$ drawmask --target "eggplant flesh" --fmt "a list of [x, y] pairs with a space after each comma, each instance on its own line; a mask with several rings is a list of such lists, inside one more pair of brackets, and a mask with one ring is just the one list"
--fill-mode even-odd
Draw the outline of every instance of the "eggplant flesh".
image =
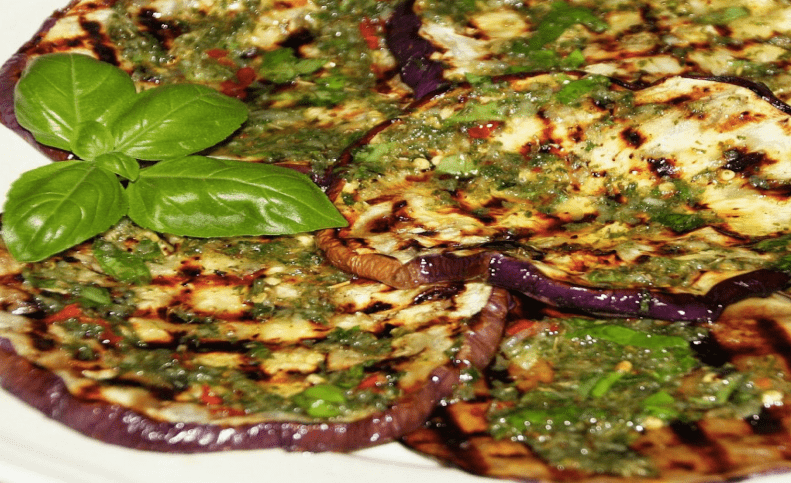
[[[396, 286], [409, 286], [430, 280], [478, 278], [562, 307], [615, 315], [713, 321], [724, 306], [751, 294], [758, 296], [787, 288], [783, 266], [791, 233], [791, 128], [791, 109], [760, 84], [737, 78], [672, 77], [644, 88], [599, 76], [565, 73], [511, 75], [482, 86], [462, 85], [425, 98], [413, 111], [377, 130], [346, 152], [340, 163], [347, 174], [329, 191], [351, 226], [322, 233], [318, 239], [332, 261], [348, 270]], [[387, 174], [355, 177], [362, 166], [373, 161], [388, 166]]]

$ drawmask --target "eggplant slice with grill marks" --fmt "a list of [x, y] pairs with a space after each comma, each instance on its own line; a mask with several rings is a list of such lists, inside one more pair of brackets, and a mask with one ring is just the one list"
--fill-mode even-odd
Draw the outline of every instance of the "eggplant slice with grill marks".
[[788, 72], [789, 61], [776, 39], [788, 36], [790, 7], [784, 0], [760, 2], [707, 2], [672, 4], [659, 0], [632, 0], [615, 4], [593, 0], [576, 0], [565, 2], [530, 0], [516, 3], [478, 2], [462, 6], [427, 0], [414, 0], [404, 11], [416, 25], [425, 61], [440, 63], [444, 68], [438, 82], [460, 82], [468, 75], [500, 75], [519, 72], [558, 71], [580, 69], [592, 74], [607, 75], [632, 82], [651, 83], [671, 75], [722, 75], [739, 76], [767, 84], [785, 102], [791, 94]]
[[[102, 441], [145, 450], [188, 452], [275, 447], [314, 451], [347, 451], [389, 441], [419, 427], [437, 403], [457, 386], [463, 373], [486, 365], [497, 347], [508, 302], [505, 292], [480, 283], [446, 283], [400, 291], [379, 283], [357, 279], [329, 265], [315, 247], [313, 236], [209, 240], [165, 239], [124, 222], [103, 237], [41, 263], [20, 265], [3, 252], [0, 372], [3, 387], [56, 420]], [[125, 267], [113, 278], [103, 272], [108, 266]]]
[[215, 156], [283, 165], [313, 174], [318, 181], [348, 143], [374, 125], [401, 112], [402, 108], [414, 99], [411, 89], [398, 78], [396, 60], [388, 51], [383, 40], [377, 43], [393, 10], [387, 3], [354, 6], [347, 11], [310, 1], [269, 2], [265, 6], [242, 3], [146, 0], [73, 0], [45, 22], [40, 32], [5, 63], [0, 73], [0, 120], [53, 159], [63, 159], [70, 154], [42, 146], [17, 124], [13, 109], [13, 87], [32, 58], [53, 52], [82, 53], [120, 67], [131, 75], [139, 90], [158, 85], [184, 82], [205, 85], [244, 101], [250, 109], [249, 121], [227, 141], [206, 153]]
[[643, 89], [603, 77], [566, 73], [511, 76], [458, 87], [425, 100], [410, 112], [375, 129], [346, 152], [330, 195], [349, 222], [349, 227], [320, 233], [319, 243], [333, 263], [352, 272], [403, 288], [429, 281], [479, 279], [530, 295], [549, 304], [611, 315], [643, 316], [673, 320], [714, 320], [725, 305], [751, 295], [763, 296], [785, 288], [789, 278], [783, 270], [788, 259], [791, 217], [788, 188], [791, 184], [791, 109], [760, 86], [743, 80], [673, 77]]
[[564, 313], [527, 301], [510, 313], [499, 352], [482, 377], [468, 388], [466, 399], [440, 406], [425, 426], [401, 439], [407, 446], [443, 462], [479, 475], [535, 482], [586, 481], [676, 483], [694, 481], [730, 481], [756, 475], [778, 473], [791, 469], [791, 459], [784, 449], [791, 440], [789, 402], [791, 306], [787, 298], [776, 295], [767, 299], [749, 299], [729, 307], [715, 324], [707, 326], [651, 320], [596, 319], [573, 313]]

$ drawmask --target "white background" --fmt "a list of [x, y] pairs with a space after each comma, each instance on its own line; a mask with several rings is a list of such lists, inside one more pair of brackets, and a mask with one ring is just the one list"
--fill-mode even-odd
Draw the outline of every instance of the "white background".
[[[130, 450], [105, 444], [83, 436], [47, 418], [0, 389], [0, 483], [178, 483], [317, 482], [359, 483], [418, 482], [445, 483], [479, 483], [499, 481], [475, 477], [454, 469], [442, 468], [431, 461], [415, 454], [394, 443], [347, 455], [286, 453], [278, 450], [245, 451], [195, 455], [168, 455]], [[0, 62], [7, 60], [20, 45], [33, 36], [45, 18], [55, 10], [64, 7], [68, 0], [0, 0]], [[0, 126], [0, 200], [4, 199], [9, 185], [21, 172], [47, 162], [41, 155], [6, 128]], [[755, 478], [754, 483], [791, 483], [790, 477]]]

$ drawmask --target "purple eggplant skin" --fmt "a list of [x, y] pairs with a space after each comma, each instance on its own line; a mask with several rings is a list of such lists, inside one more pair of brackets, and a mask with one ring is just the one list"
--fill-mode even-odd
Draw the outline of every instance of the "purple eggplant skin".
[[599, 315], [648, 318], [672, 321], [714, 322], [727, 306], [750, 297], [765, 297], [786, 287], [791, 279], [788, 274], [775, 270], [763, 269], [732, 277], [717, 284], [702, 296], [692, 294], [656, 292], [643, 289], [596, 289], [555, 281], [543, 274], [531, 263], [496, 254], [491, 258], [489, 268], [489, 282], [493, 285], [516, 290], [530, 297], [561, 308], [571, 308]]
[[50, 159], [57, 161], [73, 159], [73, 155], [65, 151], [47, 146], [37, 142], [32, 134], [18, 124], [14, 107], [14, 88], [26, 66], [29, 60], [29, 51], [33, 50], [46, 32], [50, 30], [61, 17], [66, 10], [76, 4], [78, 0], [71, 0], [68, 6], [62, 10], [57, 11], [44, 22], [35, 36], [19, 48], [17, 52], [0, 67], [0, 123], [14, 132]]
[[449, 84], [444, 78], [443, 73], [444, 69], [442, 63], [429, 59], [436, 50], [430, 42], [419, 35], [421, 20], [413, 11], [413, 0], [409, 0], [397, 6], [387, 25], [385, 40], [388, 48], [398, 62], [400, 75], [403, 82], [412, 88], [416, 99], [419, 99], [431, 93], [446, 88]]
[[482, 310], [470, 321], [460, 349], [447, 363], [434, 369], [424, 384], [409, 393], [391, 407], [361, 420], [350, 422], [319, 421], [315, 422], [277, 421], [232, 426], [155, 420], [129, 408], [100, 401], [80, 399], [71, 394], [60, 377], [20, 356], [8, 339], [0, 337], [0, 386], [49, 417], [85, 435], [111, 444], [142, 450], [175, 453], [193, 453], [251, 449], [280, 448], [291, 451], [334, 452], [350, 451], [392, 441], [420, 427], [438, 404], [456, 388], [464, 371], [471, 367], [482, 369], [490, 362], [499, 346], [510, 301], [508, 291], [495, 289]]
[[577, 310], [596, 315], [608, 316], [649, 318], [670, 321], [714, 322], [727, 306], [750, 297], [765, 297], [787, 287], [791, 278], [786, 272], [768, 269], [762, 269], [732, 277], [718, 283], [704, 295], [660, 292], [646, 289], [604, 289], [581, 286], [555, 280], [545, 275], [532, 263], [498, 253], [482, 252], [477, 254], [465, 256], [455, 256], [451, 254], [429, 255], [415, 258], [403, 266], [399, 271], [398, 283], [403, 287], [445, 281], [483, 280], [495, 286], [520, 293], [526, 296], [559, 308]]

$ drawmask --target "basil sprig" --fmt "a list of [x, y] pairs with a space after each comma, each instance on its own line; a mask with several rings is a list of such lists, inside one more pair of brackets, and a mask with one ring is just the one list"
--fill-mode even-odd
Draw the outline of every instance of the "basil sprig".
[[[182, 236], [211, 237], [287, 234], [341, 226], [346, 223], [322, 191], [303, 174], [275, 166], [189, 155], [205, 150], [228, 137], [246, 121], [249, 112], [243, 103], [205, 86], [186, 84], [161, 86], [138, 93], [129, 75], [115, 67], [81, 54], [49, 54], [36, 58], [25, 70], [15, 90], [15, 112], [20, 125], [31, 132], [40, 143], [72, 152], [79, 160], [59, 162], [28, 171], [12, 184], [5, 202], [2, 235], [11, 254], [20, 262], [38, 261], [69, 248], [107, 230], [125, 216], [144, 228]], [[142, 169], [137, 160], [160, 162]]]

